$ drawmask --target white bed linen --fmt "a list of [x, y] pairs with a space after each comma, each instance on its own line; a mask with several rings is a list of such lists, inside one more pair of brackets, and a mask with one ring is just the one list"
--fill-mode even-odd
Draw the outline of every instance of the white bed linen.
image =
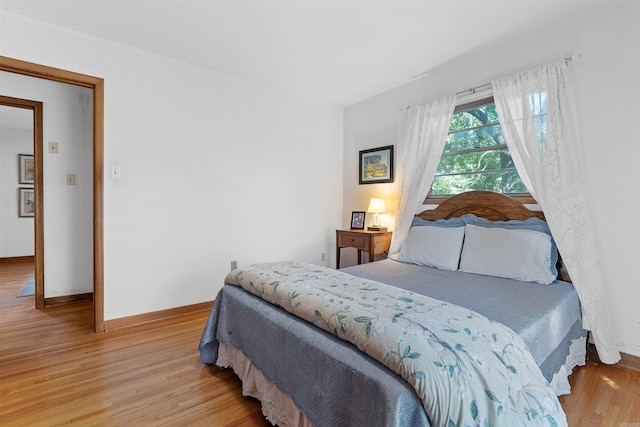
[[550, 385], [554, 391], [558, 396], [570, 394], [571, 389], [568, 377], [576, 366], [584, 366], [586, 358], [586, 350], [587, 336], [573, 340], [570, 346], [568, 355], [565, 362], [551, 380]]
[[314, 427], [304, 413], [300, 412], [290, 396], [282, 391], [274, 384], [268, 381], [257, 367], [240, 351], [228, 344], [220, 343], [216, 365], [223, 368], [231, 367], [242, 382], [243, 388], [243, 395], [258, 399], [261, 403], [263, 415], [271, 424], [283, 427]]

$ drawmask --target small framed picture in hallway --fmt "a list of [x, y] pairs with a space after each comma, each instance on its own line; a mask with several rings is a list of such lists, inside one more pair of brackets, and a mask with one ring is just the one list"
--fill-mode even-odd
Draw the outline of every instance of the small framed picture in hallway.
[[26, 154], [19, 154], [19, 184], [34, 184], [35, 173], [34, 156]]
[[19, 207], [19, 217], [34, 217], [35, 209], [35, 193], [33, 188], [19, 188], [19, 201], [18, 199]]

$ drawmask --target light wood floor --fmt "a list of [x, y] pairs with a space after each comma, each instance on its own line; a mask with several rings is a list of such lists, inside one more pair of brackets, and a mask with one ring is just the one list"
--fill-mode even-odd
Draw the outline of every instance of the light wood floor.
[[[268, 426], [255, 399], [242, 397], [240, 382], [232, 371], [201, 365], [197, 348], [208, 312], [196, 312], [101, 334], [92, 333], [91, 303], [81, 303], [39, 311], [33, 308], [33, 297], [14, 298], [33, 270], [28, 263], [0, 264], [0, 426], [57, 426], [62, 425], [165, 426]], [[573, 395], [560, 398], [571, 426], [640, 427], [640, 373], [591, 363], [576, 370], [572, 376]]]

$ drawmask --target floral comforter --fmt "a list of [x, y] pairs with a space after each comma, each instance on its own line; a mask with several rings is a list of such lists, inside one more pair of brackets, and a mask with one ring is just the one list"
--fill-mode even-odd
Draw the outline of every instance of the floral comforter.
[[399, 375], [411, 385], [421, 399], [433, 426], [515, 426], [524, 425], [567, 426], [566, 418], [555, 394], [546, 381], [522, 340], [512, 330], [473, 311], [388, 285], [315, 265], [291, 262], [282, 262], [257, 265], [234, 271], [227, 276], [226, 283], [236, 285], [349, 342]]

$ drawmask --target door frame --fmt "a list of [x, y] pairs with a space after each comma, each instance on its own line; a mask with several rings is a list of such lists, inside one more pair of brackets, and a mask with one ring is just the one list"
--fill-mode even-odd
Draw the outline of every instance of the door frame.
[[35, 101], [24, 99], [5, 96], [0, 95], [0, 105], [16, 108], [31, 110], [33, 114], [33, 148], [35, 175], [34, 185], [35, 201], [34, 223], [35, 277], [35, 305], [36, 309], [42, 309], [45, 307], [44, 298], [44, 240], [43, 167], [43, 103], [39, 101]]
[[[94, 330], [97, 334], [105, 331], [104, 312], [104, 251], [103, 228], [103, 198], [104, 176], [104, 79], [7, 57], [0, 55], [0, 70], [13, 73], [89, 88], [93, 93], [93, 296]], [[42, 309], [44, 305], [44, 248], [42, 244], [43, 240], [38, 240], [36, 244], [36, 251], [43, 251], [36, 255], [36, 263], [43, 263], [39, 268], [36, 264], [36, 287], [39, 271], [42, 300]], [[38, 130], [34, 130], [34, 134], [40, 132], [40, 156], [34, 156], [36, 171], [39, 166], [41, 172], [36, 174], [42, 186], [42, 126]], [[37, 222], [43, 220], [42, 209], [36, 209], [35, 227], [36, 239], [42, 239], [42, 235], [38, 236], [38, 232], [42, 230], [43, 222], [39, 226]], [[42, 206], [42, 191], [36, 191], [36, 206]], [[39, 110], [42, 115], [42, 103]]]

